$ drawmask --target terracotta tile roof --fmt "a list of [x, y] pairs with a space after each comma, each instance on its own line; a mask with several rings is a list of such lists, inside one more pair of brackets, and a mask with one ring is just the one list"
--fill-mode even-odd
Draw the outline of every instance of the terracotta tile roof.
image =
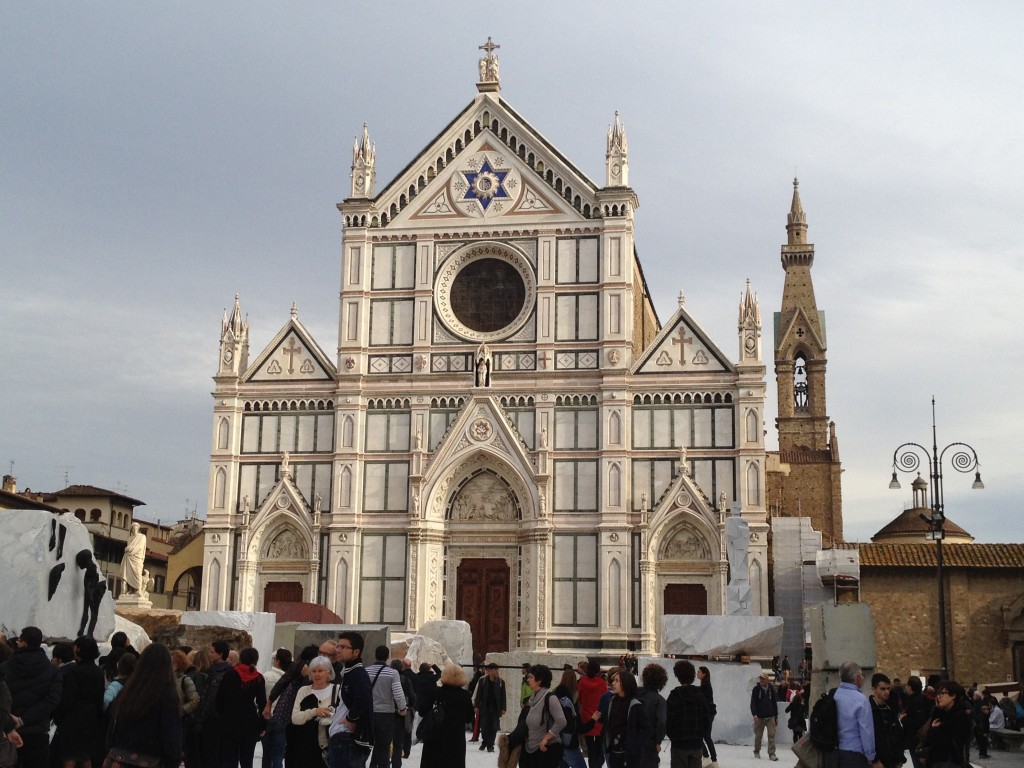
[[[936, 545], [931, 542], [893, 544], [859, 543], [843, 543], [836, 548], [855, 549], [859, 551], [861, 568], [869, 567], [894, 568], [936, 568]], [[943, 544], [943, 568], [1024, 568], [1024, 544]]]
[[143, 506], [146, 504], [141, 501], [117, 492], [89, 485], [71, 485], [61, 490], [54, 492], [53, 496], [66, 496], [70, 497], [81, 496], [103, 496], [117, 498], [124, 500], [134, 506]]
[[[911, 508], [906, 510], [872, 536], [872, 541], [888, 537], [909, 535], [923, 537], [924, 533], [930, 530], [930, 525], [920, 518], [921, 514], [930, 514], [930, 509]], [[968, 532], [947, 517], [943, 527], [947, 535], [971, 536]]]
[[62, 509], [24, 495], [0, 490], [0, 509], [11, 510], [39, 510], [48, 511], [52, 513], [63, 513]]

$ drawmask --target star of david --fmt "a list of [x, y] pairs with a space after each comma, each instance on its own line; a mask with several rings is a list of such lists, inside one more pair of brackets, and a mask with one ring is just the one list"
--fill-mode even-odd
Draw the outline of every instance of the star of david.
[[479, 202], [482, 208], [486, 210], [494, 199], [511, 198], [504, 186], [504, 181], [509, 172], [508, 170], [496, 170], [491, 167], [489, 160], [485, 159], [477, 172], [461, 172], [468, 186], [462, 200], [475, 200]]

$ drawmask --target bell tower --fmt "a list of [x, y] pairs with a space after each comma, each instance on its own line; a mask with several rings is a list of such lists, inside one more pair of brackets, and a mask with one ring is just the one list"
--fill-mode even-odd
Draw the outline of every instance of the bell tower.
[[834, 423], [829, 421], [826, 406], [826, 347], [825, 314], [817, 309], [811, 273], [814, 259], [814, 245], [807, 242], [807, 223], [799, 192], [799, 182], [794, 178], [791, 208], [787, 218], [787, 242], [781, 248], [781, 261], [785, 276], [781, 308], [774, 316], [775, 367], [778, 398], [778, 415], [779, 465], [768, 479], [768, 502], [770, 513], [777, 515], [811, 517], [813, 527], [822, 533], [825, 546], [842, 539], [840, 462]]

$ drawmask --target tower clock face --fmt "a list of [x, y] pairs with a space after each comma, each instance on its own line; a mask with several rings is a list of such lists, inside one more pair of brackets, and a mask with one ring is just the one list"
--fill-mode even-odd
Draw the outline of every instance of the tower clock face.
[[505, 338], [521, 328], [533, 310], [536, 294], [536, 283], [532, 266], [520, 251], [501, 243], [480, 243], [457, 251], [443, 264], [436, 281], [435, 290], [438, 313], [449, 330], [466, 340], [489, 341]]

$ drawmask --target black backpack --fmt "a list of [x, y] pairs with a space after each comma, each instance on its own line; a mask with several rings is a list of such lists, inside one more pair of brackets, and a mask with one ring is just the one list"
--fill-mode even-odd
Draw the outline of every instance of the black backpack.
[[838, 719], [835, 698], [836, 689], [832, 688], [827, 694], [823, 694], [814, 705], [811, 711], [809, 726], [809, 735], [812, 742], [817, 748], [823, 751], [831, 751], [838, 748]]
[[569, 747], [578, 747], [579, 745], [577, 733], [579, 729], [578, 722], [578, 718], [575, 707], [570, 698], [564, 696], [559, 699], [566, 721], [566, 725], [560, 734], [563, 745]]

